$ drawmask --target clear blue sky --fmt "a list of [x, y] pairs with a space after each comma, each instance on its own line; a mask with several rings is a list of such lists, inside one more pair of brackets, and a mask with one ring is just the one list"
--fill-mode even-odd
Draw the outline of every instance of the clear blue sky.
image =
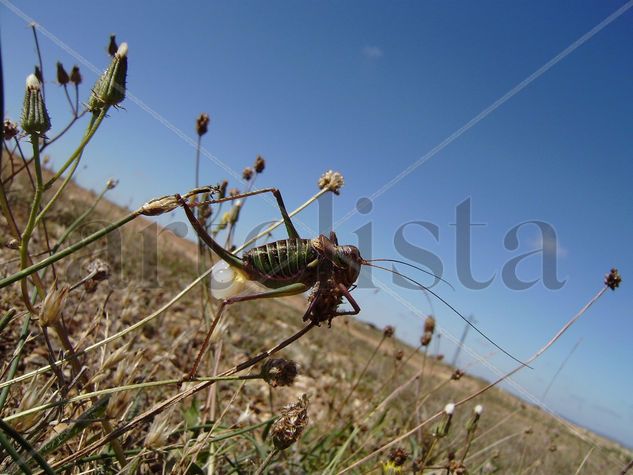
[[[203, 144], [213, 156], [238, 173], [261, 153], [269, 164], [258, 185], [280, 187], [290, 209], [313, 193], [318, 175], [330, 168], [342, 171], [347, 185], [334, 201], [335, 222], [354, 209], [357, 199], [371, 195], [626, 3], [619, 1], [493, 2], [188, 2], [157, 9], [158, 2], [64, 2], [21, 1], [18, 8], [100, 70], [109, 62], [105, 50], [110, 32], [129, 43], [129, 91], [172, 125], [171, 129], [130, 99], [123, 110], [112, 112], [85, 158], [78, 182], [98, 190], [111, 175], [122, 181], [111, 197], [121, 204], [137, 206], [151, 197], [188, 190], [193, 184], [194, 149], [174, 129], [194, 138], [194, 117], [205, 110], [213, 120]], [[357, 243], [356, 229], [373, 222], [373, 257], [399, 257], [393, 243], [396, 230], [406, 221], [430, 221], [439, 228], [439, 242], [417, 227], [408, 228], [406, 239], [442, 258], [444, 275], [457, 289], [434, 288], [464, 313], [473, 314], [486, 334], [521, 358], [528, 358], [601, 287], [602, 278], [612, 265], [621, 268], [624, 287], [606, 295], [530, 370], [524, 370], [513, 379], [538, 399], [563, 360], [579, 340], [583, 339], [544, 401], [552, 411], [633, 446], [632, 296], [628, 283], [631, 278], [633, 108], [632, 8], [582, 44], [374, 200], [371, 214], [354, 216], [336, 228], [341, 243]], [[510, 259], [540, 246], [535, 226], [521, 229], [517, 251], [504, 248], [504, 237], [511, 228], [529, 219], [548, 222], [558, 233], [558, 278], [567, 282], [560, 290], [547, 290], [541, 281], [525, 291], [507, 289], [501, 278], [502, 267]], [[19, 115], [25, 78], [36, 61], [31, 34], [24, 21], [3, 1], [0, 9], [8, 116]], [[420, 336], [421, 320], [386, 292], [357, 291], [363, 319], [396, 326], [398, 336], [415, 344]], [[53, 81], [56, 61], [81, 64], [85, 83], [83, 98], [96, 78], [85, 63], [45, 35], [40, 35], [53, 128], [59, 129], [67, 118], [63, 95]], [[456, 207], [470, 197], [474, 222], [487, 224], [472, 229], [472, 273], [477, 280], [496, 279], [484, 290], [467, 290], [456, 274]], [[466, 345], [504, 371], [514, 363], [499, 353], [473, 332]], [[423, 314], [431, 311], [423, 295], [394, 286], [388, 274], [373, 274]], [[245, 210], [245, 225], [279, 217], [265, 201], [252, 199]], [[464, 323], [435, 300], [434, 307], [442, 330], [459, 338]], [[202, 159], [203, 182], [216, 183], [228, 173], [210, 159]], [[541, 279], [539, 253], [518, 266], [523, 280]], [[300, 229], [307, 238], [317, 231], [317, 210], [303, 212]], [[57, 166], [77, 136], [49, 149]], [[451, 360], [455, 346], [444, 336], [440, 350]], [[489, 379], [495, 375], [480, 363], [468, 370]], [[459, 363], [465, 367], [475, 360], [463, 353]]]

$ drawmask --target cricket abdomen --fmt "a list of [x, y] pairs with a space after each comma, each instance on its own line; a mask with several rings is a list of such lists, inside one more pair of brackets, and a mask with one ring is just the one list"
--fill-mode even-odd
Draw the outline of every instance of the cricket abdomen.
[[316, 268], [308, 268], [308, 264], [319, 257], [310, 239], [285, 239], [259, 246], [252, 249], [243, 254], [242, 258], [245, 265], [244, 269], [250, 277], [265, 284], [303, 282], [307, 283], [316, 279]]

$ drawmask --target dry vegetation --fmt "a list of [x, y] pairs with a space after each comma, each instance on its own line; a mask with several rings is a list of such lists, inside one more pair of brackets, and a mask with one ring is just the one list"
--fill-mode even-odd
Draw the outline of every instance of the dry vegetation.
[[[232, 305], [214, 333], [195, 381], [179, 385], [179, 379], [191, 367], [217, 305], [200, 285], [174, 301], [199, 275], [198, 246], [166, 232], [158, 233], [146, 218], [136, 217], [124, 226], [76, 251], [28, 278], [3, 287], [0, 296], [0, 416], [0, 473], [125, 473], [337, 473], [351, 467], [351, 473], [619, 473], [631, 459], [631, 454], [616, 444], [557, 419], [495, 388], [452, 410], [444, 406], [473, 394], [488, 383], [455, 371], [426, 352], [429, 346], [414, 348], [402, 344], [390, 330], [375, 329], [349, 317], [335, 318], [331, 329], [325, 325], [313, 329], [271, 357], [256, 362], [250, 359], [304, 328], [301, 318], [307, 305], [302, 296]], [[27, 250], [35, 263], [51, 254], [51, 249], [63, 238], [60, 252], [92, 233], [130, 213], [70, 183], [34, 230]], [[0, 222], [3, 246], [0, 250], [0, 280], [26, 267], [20, 260], [20, 242], [12, 234], [11, 221], [22, 231], [27, 226], [35, 193], [31, 177], [36, 177], [35, 160], [18, 173], [24, 160], [8, 140], [2, 162], [2, 189], [6, 202]], [[226, 233], [237, 223], [237, 214], [232, 207], [222, 221]], [[60, 188], [60, 179], [42, 195], [41, 204], [49, 203]], [[144, 246], [158, 235], [157, 256]], [[64, 357], [56, 371], [37, 371]], [[240, 362], [248, 362], [225, 377], [216, 377]], [[28, 137], [20, 137], [23, 148], [30, 146]], [[55, 175], [43, 171], [44, 183]], [[252, 171], [246, 185], [249, 190], [254, 180]], [[476, 405], [484, 406], [482, 415], [476, 415]], [[204, 250], [206, 267], [211, 256]], [[60, 298], [59, 309], [51, 301]], [[399, 437], [417, 426], [409, 436]]]

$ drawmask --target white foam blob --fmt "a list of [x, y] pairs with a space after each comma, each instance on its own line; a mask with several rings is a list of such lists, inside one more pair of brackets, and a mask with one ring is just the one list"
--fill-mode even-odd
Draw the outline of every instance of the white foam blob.
[[242, 275], [236, 270], [230, 266], [227, 262], [221, 260], [213, 266], [211, 274], [211, 293], [214, 298], [219, 299], [226, 299], [240, 294], [245, 287], [246, 281]]

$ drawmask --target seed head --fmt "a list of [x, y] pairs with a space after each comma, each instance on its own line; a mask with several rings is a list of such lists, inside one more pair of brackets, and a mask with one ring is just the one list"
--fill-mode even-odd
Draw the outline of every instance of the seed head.
[[110, 56], [115, 57], [113, 56], [117, 53], [118, 47], [118, 46], [116, 42], [116, 38], [115, 34], [110, 36], [110, 41], [108, 47], [108, 52]]
[[443, 419], [436, 427], [434, 431], [434, 437], [439, 438], [445, 437], [448, 433], [450, 429], [452, 419], [455, 408], [455, 403], [450, 403], [445, 406]]
[[298, 374], [298, 365], [293, 361], [280, 358], [278, 359], [270, 359], [265, 362], [262, 368], [262, 377], [271, 387], [286, 386], [291, 386]]
[[274, 422], [270, 432], [273, 443], [276, 449], [283, 450], [289, 447], [297, 441], [308, 422], [308, 415], [307, 411], [309, 403], [307, 396], [304, 393], [298, 402], [288, 405], [283, 408], [281, 417]]
[[128, 59], [127, 60], [128, 47], [127, 43], [122, 43], [114, 55], [109, 66], [97, 81], [93, 89], [88, 105], [89, 110], [95, 112], [109, 106], [115, 106], [124, 100], [125, 96]]
[[464, 374], [465, 373], [461, 370], [457, 369], [452, 373], [451, 378], [453, 380], [457, 380], [461, 379]]
[[435, 327], [435, 318], [431, 315], [430, 315], [425, 319], [424, 326], [424, 332], [428, 332], [432, 334], [434, 333]]
[[265, 161], [263, 157], [258, 155], [255, 161], [254, 168], [256, 173], [258, 173], [258, 174], [263, 172], [265, 168]]
[[196, 120], [196, 131], [198, 135], [198, 136], [202, 136], [206, 134], [208, 130], [208, 126], [210, 121], [209, 115], [205, 113], [201, 113]]
[[249, 181], [252, 177], [254, 172], [253, 168], [247, 167], [243, 169], [242, 177], [245, 181]]
[[604, 284], [612, 290], [618, 288], [622, 280], [620, 274], [616, 268], [612, 268], [610, 272], [605, 275]]
[[423, 347], [425, 347], [429, 345], [432, 340], [432, 333], [428, 332], [425, 332], [421, 338], [420, 342]]
[[338, 195], [340, 191], [344, 184], [344, 178], [340, 173], [329, 170], [322, 175], [318, 181], [318, 187], [321, 189], [327, 189]]
[[18, 239], [14, 239], [16, 238], [10, 240], [6, 243], [6, 247], [10, 249], [16, 250], [19, 249], [19, 243]]
[[388, 460], [396, 467], [400, 467], [405, 464], [409, 457], [408, 452], [404, 448], [400, 447], [395, 447], [390, 450], [388, 456]]
[[27, 133], [37, 135], [43, 135], [50, 129], [51, 125], [50, 118], [46, 109], [41, 92], [41, 84], [35, 74], [30, 74], [26, 80], [26, 88], [22, 113], [22, 127]]
[[53, 285], [47, 294], [42, 304], [39, 317], [40, 324], [44, 327], [54, 325], [59, 319], [63, 310], [69, 290], [69, 286], [65, 285], [56, 290]]
[[71, 70], [70, 76], [70, 80], [75, 86], [79, 86], [82, 82], [82, 76], [80, 72], [80, 70], [78, 66], [74, 65], [72, 69]]
[[19, 132], [17, 124], [8, 119], [5, 119], [3, 126], [3, 134], [4, 140], [10, 140], [17, 136], [18, 132]]
[[483, 407], [482, 405], [478, 405], [474, 408], [472, 417], [467, 423], [466, 428], [467, 432], [472, 433], [476, 430], [478, 422], [480, 418], [483, 411]]
[[66, 71], [63, 66], [61, 62], [57, 62], [57, 82], [61, 85], [67, 85], [70, 80], [68, 73]]
[[404, 352], [403, 350], [399, 350], [395, 353], [395, 357], [396, 361], [402, 361], [404, 357]]
[[106, 182], [106, 186], [108, 190], [114, 189], [118, 184], [119, 182], [119, 180], [112, 178], [111, 178]]
[[383, 333], [384, 338], [392, 338], [395, 333], [395, 329], [393, 326], [389, 325], [388, 325], [384, 328]]
[[450, 403], [445, 406], [444, 411], [447, 415], [452, 415], [454, 412], [455, 408], [455, 404], [454, 403]]
[[483, 411], [483, 406], [479, 404], [480, 405], [476, 405], [474, 409], [474, 413], [478, 415], [481, 415]]

